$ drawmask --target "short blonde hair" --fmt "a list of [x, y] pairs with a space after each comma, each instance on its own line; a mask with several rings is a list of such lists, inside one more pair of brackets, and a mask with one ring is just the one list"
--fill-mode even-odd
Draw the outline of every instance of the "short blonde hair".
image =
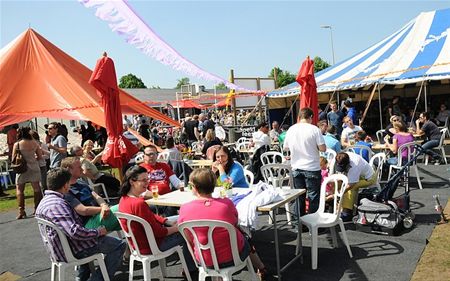
[[215, 133], [213, 129], [208, 129], [206, 133], [205, 138], [208, 141], [213, 141], [215, 138]]

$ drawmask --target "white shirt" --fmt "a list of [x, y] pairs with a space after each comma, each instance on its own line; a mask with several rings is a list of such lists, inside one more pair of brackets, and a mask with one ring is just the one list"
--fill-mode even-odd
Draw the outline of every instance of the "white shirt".
[[372, 167], [359, 155], [352, 152], [345, 152], [349, 155], [350, 161], [350, 168], [347, 175], [350, 184], [354, 184], [359, 182], [361, 177], [362, 177], [367, 180], [368, 180], [373, 176], [374, 172]]
[[226, 137], [226, 133], [222, 126], [216, 125], [215, 128], [215, 133], [216, 137], [220, 139], [222, 141], [224, 141]]
[[320, 158], [318, 146], [326, 144], [325, 143], [323, 136], [320, 130], [317, 126], [307, 123], [297, 123], [289, 128], [286, 135], [283, 147], [291, 152], [291, 163], [292, 169], [299, 169], [309, 171], [320, 171]]
[[355, 125], [355, 126], [353, 129], [349, 127], [347, 127], [342, 131], [341, 140], [342, 141], [348, 142], [351, 140], [355, 141], [355, 136], [356, 132], [360, 131], [363, 129], [360, 127]]
[[271, 141], [269, 135], [262, 132], [263, 131], [258, 130], [258, 131], [253, 133], [252, 136], [253, 142], [255, 143], [254, 148], [255, 146], [255, 150], [259, 148], [264, 145], [270, 145], [271, 143]]

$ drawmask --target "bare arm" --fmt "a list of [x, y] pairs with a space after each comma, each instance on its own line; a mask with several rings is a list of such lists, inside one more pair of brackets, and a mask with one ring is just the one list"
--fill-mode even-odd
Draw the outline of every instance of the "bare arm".
[[318, 145], [318, 148], [320, 152], [326, 152], [326, 145], [324, 144], [320, 145]]
[[79, 215], [84, 216], [93, 216], [100, 213], [102, 211], [102, 207], [90, 206], [86, 206], [80, 203], [74, 209]]

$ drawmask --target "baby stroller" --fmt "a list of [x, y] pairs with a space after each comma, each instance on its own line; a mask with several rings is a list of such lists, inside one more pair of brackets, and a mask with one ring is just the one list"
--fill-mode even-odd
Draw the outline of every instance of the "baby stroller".
[[[408, 185], [409, 170], [411, 166], [425, 150], [419, 145], [414, 145], [414, 156], [407, 162], [403, 166], [384, 186], [378, 194], [374, 194], [371, 198], [362, 198], [357, 209], [357, 216], [353, 217], [353, 221], [356, 225], [358, 230], [365, 232], [384, 234], [398, 235], [403, 226], [406, 230], [413, 226], [414, 214], [410, 208], [409, 183]], [[403, 181], [405, 192], [397, 197], [393, 197], [401, 181]]]

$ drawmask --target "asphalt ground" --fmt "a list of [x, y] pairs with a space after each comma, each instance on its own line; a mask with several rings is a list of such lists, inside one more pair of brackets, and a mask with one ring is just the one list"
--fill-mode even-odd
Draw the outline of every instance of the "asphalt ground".
[[[430, 166], [418, 165], [424, 189], [420, 190], [415, 182], [415, 177], [411, 177], [411, 207], [415, 215], [414, 226], [410, 229], [404, 231], [398, 236], [381, 235], [357, 231], [353, 222], [346, 223], [346, 230], [354, 258], [350, 258], [342, 242], [340, 234], [338, 236], [339, 248], [332, 249], [330, 232], [319, 234], [318, 269], [313, 271], [311, 267], [310, 235], [306, 232], [302, 233], [303, 245], [303, 265], [298, 259], [283, 275], [283, 280], [356, 280], [360, 281], [371, 280], [388, 280], [405, 281], [410, 279], [436, 223], [439, 219], [439, 215], [434, 209], [433, 194], [439, 194], [442, 202], [447, 202], [450, 195], [449, 169], [450, 165]], [[34, 218], [29, 218], [22, 220], [15, 220], [16, 212], [6, 212], [0, 214], [0, 280], [10, 280], [14, 274], [24, 280], [50, 280], [50, 260], [44, 248], [38, 232], [37, 224]], [[255, 233], [254, 240], [258, 252], [270, 273], [275, 275], [276, 269], [273, 236], [273, 228], [267, 223], [268, 219], [266, 215], [260, 215], [259, 221], [262, 228]], [[290, 226], [284, 226], [279, 233], [282, 245], [280, 253], [283, 264], [294, 254], [296, 235]], [[167, 272], [169, 277], [164, 280], [181, 280], [181, 265], [173, 258], [168, 264]], [[124, 263], [115, 276], [114, 280], [128, 280], [128, 265]], [[152, 280], [163, 280], [159, 269], [155, 262], [152, 266]], [[135, 269], [134, 280], [143, 280], [141, 264], [136, 264]], [[250, 280], [246, 270], [234, 276], [234, 280]], [[74, 280], [74, 272], [70, 270], [66, 273], [67, 280]], [[396, 194], [403, 193], [404, 189], [400, 186]], [[266, 280], [275, 280], [274, 276], [269, 276]], [[29, 209], [27, 213], [31, 214], [33, 210]], [[444, 276], [442, 280], [450, 280]]]

